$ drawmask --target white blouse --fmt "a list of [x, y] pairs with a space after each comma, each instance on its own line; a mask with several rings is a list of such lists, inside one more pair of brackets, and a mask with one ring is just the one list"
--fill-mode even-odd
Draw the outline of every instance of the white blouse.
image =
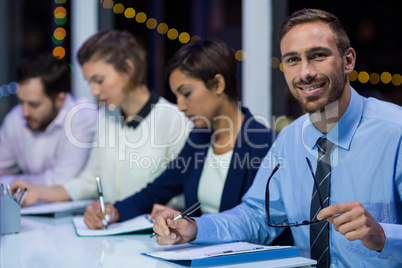
[[206, 157], [201, 175], [199, 182], [197, 196], [202, 205], [201, 209], [202, 213], [218, 213], [219, 211], [221, 200], [223, 190], [228, 172], [233, 152], [233, 150], [223, 154], [217, 155], [213, 152], [212, 143], [209, 147]]

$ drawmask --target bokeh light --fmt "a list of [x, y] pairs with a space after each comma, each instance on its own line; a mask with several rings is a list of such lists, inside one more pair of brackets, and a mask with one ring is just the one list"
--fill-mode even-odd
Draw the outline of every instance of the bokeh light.
[[64, 39], [59, 40], [54, 37], [56, 36], [52, 35], [52, 40], [54, 44], [59, 45], [63, 43], [64, 41]]
[[181, 33], [180, 33], [179, 37], [179, 41], [184, 44], [188, 43], [190, 40], [190, 36], [187, 32], [183, 32]]
[[279, 68], [283, 73], [283, 62], [281, 62], [279, 66]]
[[367, 72], [363, 71], [359, 73], [358, 76], [358, 80], [362, 83], [367, 83], [369, 80], [369, 74]]
[[381, 75], [381, 81], [385, 84], [386, 84], [390, 83], [392, 79], [392, 75], [388, 72], [383, 72]]
[[54, 48], [53, 52], [53, 56], [59, 59], [60, 59], [64, 58], [65, 54], [65, 49], [63, 47], [57, 46], [59, 47]]
[[356, 81], [358, 77], [358, 74], [356, 70], [353, 70], [349, 75], [349, 80], [352, 81]]
[[238, 61], [242, 61], [245, 60], [246, 56], [246, 54], [244, 50], [238, 50], [237, 52], [236, 50], [235, 57]]
[[280, 63], [280, 60], [276, 57], [272, 57], [270, 62], [271, 68], [278, 68]]
[[147, 19], [147, 15], [143, 12], [139, 12], [135, 17], [136, 21], [139, 23], [144, 23]]
[[59, 40], [63, 40], [66, 36], [66, 30], [63, 28], [60, 27], [55, 30], [53, 36], [54, 34], [55, 39]]
[[113, 0], [104, 0], [103, 4], [103, 8], [108, 9], [112, 9], [114, 5], [114, 4]]
[[55, 17], [59, 19], [66, 17], [67, 12], [65, 8], [63, 7], [57, 7], [54, 11], [54, 17]]
[[18, 84], [15, 82], [10, 82], [7, 87], [8, 92], [11, 94], [16, 94], [18, 91]]
[[64, 25], [66, 23], [67, 19], [66, 15], [64, 18], [56, 18], [55, 16], [54, 21], [57, 25]]
[[4, 97], [8, 97], [9, 96], [17, 93], [18, 91], [18, 84], [15, 82], [10, 82], [9, 84], [5, 84], [1, 86], [0, 87], [0, 98]]
[[155, 29], [157, 26], [157, 20], [153, 18], [149, 18], [146, 22], [146, 24], [147, 28], [151, 29]]
[[65, 4], [67, 0], [55, 0], [54, 2], [57, 4]]
[[2, 97], [8, 97], [10, 95], [8, 90], [7, 89], [8, 85], [6, 84], [1, 86], [1, 91]]
[[197, 35], [195, 35], [191, 37], [190, 42], [192, 42], [196, 41], [201, 40], [201, 37]]
[[168, 30], [167, 35], [168, 38], [172, 40], [176, 39], [178, 36], [178, 32], [175, 28], [171, 28], [173, 29]]
[[392, 77], [392, 83], [396, 86], [398, 86], [402, 84], [402, 76], [399, 74], [394, 74]]
[[134, 17], [136, 13], [136, 11], [132, 8], [127, 8], [124, 13], [125, 17], [128, 18], [134, 18]]
[[371, 73], [369, 77], [369, 80], [371, 84], [375, 85], [379, 83], [380, 81], [380, 76], [376, 73]]
[[163, 34], [165, 34], [168, 30], [168, 25], [165, 23], [160, 23], [157, 27], [157, 29], [158, 33]]
[[118, 4], [115, 4], [113, 8], [113, 12], [116, 14], [122, 14], [124, 11], [124, 5], [120, 3], [116, 3]]

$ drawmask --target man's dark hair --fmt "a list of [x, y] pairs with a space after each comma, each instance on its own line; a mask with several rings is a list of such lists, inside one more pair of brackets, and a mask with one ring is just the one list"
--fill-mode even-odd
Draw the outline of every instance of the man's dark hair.
[[21, 84], [32, 78], [40, 78], [43, 85], [45, 94], [53, 100], [61, 92], [71, 92], [70, 83], [71, 72], [68, 64], [64, 60], [60, 59], [54, 57], [52, 53], [43, 53], [45, 54], [40, 54], [24, 59], [18, 64], [17, 69], [17, 83]]
[[238, 90], [236, 74], [237, 72], [237, 62], [233, 50], [227, 45], [224, 42], [216, 40], [199, 40], [185, 45], [178, 50], [170, 60], [167, 65], [166, 70], [167, 78], [176, 69], [178, 69], [188, 76], [202, 80], [208, 89], [212, 89], [216, 85], [215, 76], [220, 73], [224, 78], [226, 86], [224, 91], [231, 101], [237, 101], [238, 97]]
[[280, 27], [278, 35], [279, 41], [281, 42], [284, 35], [290, 31], [294, 27], [298, 25], [315, 22], [321, 22], [327, 24], [332, 30], [334, 34], [337, 47], [340, 55], [344, 55], [350, 47], [350, 41], [348, 37], [346, 32], [336, 16], [328, 12], [322, 10], [316, 9], [303, 9], [295, 12], [284, 20]]

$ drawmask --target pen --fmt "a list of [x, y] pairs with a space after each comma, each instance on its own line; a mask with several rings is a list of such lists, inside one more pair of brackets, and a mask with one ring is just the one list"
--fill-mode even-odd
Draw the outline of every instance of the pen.
[[24, 188], [23, 192], [22, 192], [20, 197], [18, 201], [19, 205], [21, 205], [25, 198], [27, 192], [27, 188]]
[[10, 187], [10, 186], [8, 183], [6, 187], [7, 187], [7, 192], [10, 199], [12, 198], [12, 193]]
[[[179, 213], [181, 214], [177, 216], [172, 220], [177, 220], [182, 218], [191, 214], [202, 206], [202, 205], [199, 201], [193, 205], [189, 208], [181, 213]], [[154, 237], [156, 234], [155, 232], [151, 234], [150, 238]]]
[[1, 193], [2, 195], [6, 195], [6, 190], [3, 184], [3, 183], [0, 184], [1, 186]]
[[255, 251], [264, 250], [267, 248], [272, 249], [279, 248], [279, 246], [272, 246], [270, 247], [255, 247], [250, 249], [234, 250], [220, 251], [222, 252], [207, 253], [204, 255], [209, 256], [213, 256], [226, 254], [233, 253], [231, 254], [239, 253], [243, 253]]
[[[99, 197], [99, 201], [101, 206], [101, 210], [104, 215], [105, 213], [105, 207], [104, 203], [103, 194], [102, 188], [101, 181], [100, 177], [96, 177], [96, 181]], [[102, 224], [103, 224], [105, 229], [107, 229], [107, 221], [104, 219], [102, 219]]]
[[21, 190], [21, 188], [18, 188], [16, 192], [14, 193], [13, 198], [16, 202], [17, 201], [17, 197]]

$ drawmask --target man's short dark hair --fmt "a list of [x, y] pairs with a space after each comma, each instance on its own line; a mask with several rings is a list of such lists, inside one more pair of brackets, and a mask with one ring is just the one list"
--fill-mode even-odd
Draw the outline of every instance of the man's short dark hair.
[[64, 60], [60, 59], [54, 57], [52, 53], [43, 53], [24, 59], [18, 64], [17, 71], [17, 83], [21, 84], [32, 78], [40, 78], [43, 85], [45, 94], [53, 99], [61, 92], [71, 92], [70, 83], [71, 72], [68, 64]]
[[328, 12], [322, 10], [316, 9], [302, 9], [295, 12], [285, 19], [281, 25], [278, 35], [279, 41], [281, 42], [284, 35], [290, 31], [294, 27], [298, 25], [315, 22], [321, 22], [327, 24], [332, 30], [334, 34], [337, 47], [340, 55], [344, 55], [350, 47], [350, 41], [348, 36], [346, 32], [336, 16]]

